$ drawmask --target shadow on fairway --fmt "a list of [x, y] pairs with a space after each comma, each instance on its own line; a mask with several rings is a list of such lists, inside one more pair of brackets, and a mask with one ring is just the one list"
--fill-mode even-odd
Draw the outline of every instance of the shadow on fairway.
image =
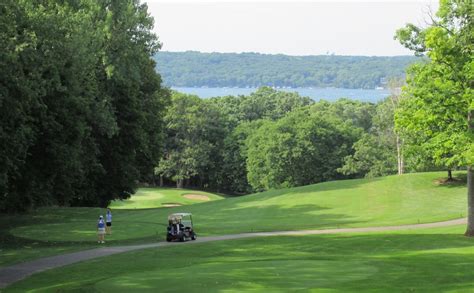
[[11, 287], [19, 291], [31, 289], [74, 290], [141, 291], [159, 287], [162, 292], [179, 290], [189, 292], [217, 292], [229, 290], [237, 292], [284, 292], [313, 289], [328, 290], [332, 292], [425, 292], [458, 291], [469, 292], [474, 286], [473, 256], [474, 240], [455, 234], [414, 234], [317, 235], [296, 237], [274, 237], [245, 239], [193, 245], [188, 254], [179, 246], [139, 251], [108, 257], [38, 274]]

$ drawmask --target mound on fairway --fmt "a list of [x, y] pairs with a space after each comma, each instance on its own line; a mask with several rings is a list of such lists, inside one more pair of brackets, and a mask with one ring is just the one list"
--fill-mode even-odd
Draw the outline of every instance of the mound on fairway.
[[109, 207], [115, 209], [139, 209], [150, 208], [167, 207], [187, 205], [205, 201], [218, 200], [223, 198], [219, 195], [207, 192], [182, 189], [166, 188], [140, 188], [136, 194], [132, 195], [130, 199], [120, 201], [120, 200], [113, 201]]
[[[142, 241], [163, 240], [166, 231], [167, 215], [174, 212], [192, 212], [197, 235], [211, 235], [258, 231], [295, 230], [348, 227], [382, 226], [440, 221], [464, 217], [466, 208], [466, 188], [464, 184], [454, 185], [439, 185], [434, 181], [446, 174], [439, 172], [410, 174], [380, 178], [336, 181], [289, 189], [278, 190], [239, 197], [213, 201], [167, 209], [114, 210], [114, 234], [108, 238], [109, 243], [119, 243], [130, 240]], [[38, 240], [71, 241], [87, 242], [95, 240], [94, 225], [100, 209], [44, 209], [32, 215], [36, 220], [10, 230], [14, 236]]]

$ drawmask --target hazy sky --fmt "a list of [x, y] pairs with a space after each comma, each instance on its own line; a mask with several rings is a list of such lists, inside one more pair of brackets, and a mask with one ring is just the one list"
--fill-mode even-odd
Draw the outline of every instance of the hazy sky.
[[438, 6], [435, 0], [413, 1], [385, 1], [381, 0], [363, 1], [279, 1], [222, 1], [216, 2], [168, 0], [148, 0], [149, 11], [155, 19], [155, 30], [163, 44], [162, 50], [171, 51], [181, 51], [192, 50], [206, 52], [241, 52], [280, 53], [294, 55], [316, 55], [325, 54], [382, 56], [405, 55], [412, 54], [393, 39], [396, 29], [409, 22], [420, 25], [427, 23], [429, 10], [435, 12]]

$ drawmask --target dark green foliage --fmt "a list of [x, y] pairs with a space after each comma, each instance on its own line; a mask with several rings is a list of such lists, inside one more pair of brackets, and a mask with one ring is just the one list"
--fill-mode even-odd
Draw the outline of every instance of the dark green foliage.
[[[311, 111], [315, 112], [319, 112], [322, 114], [337, 117], [343, 120], [349, 122], [355, 126], [363, 129], [368, 132], [372, 125], [372, 118], [376, 111], [376, 107], [374, 104], [370, 103], [342, 98], [333, 103], [325, 101], [321, 101], [315, 104]], [[391, 117], [387, 117], [387, 119], [392, 119]]]
[[267, 87], [247, 96], [235, 97], [231, 96], [202, 100], [195, 96], [177, 93], [173, 93], [172, 103], [165, 118], [167, 136], [164, 156], [156, 169], [156, 174], [174, 182], [180, 187], [193, 186], [240, 194], [253, 191], [247, 180], [247, 160], [246, 143], [248, 136], [262, 124], [263, 119], [276, 120], [297, 109], [313, 103], [311, 99], [302, 97], [295, 93], [280, 92]]
[[300, 56], [270, 55], [254, 53], [202, 53], [189, 51], [187, 52], [159, 52], [155, 57], [157, 64], [157, 69], [163, 76], [164, 80], [167, 85], [179, 87], [247, 87], [273, 86], [286, 87], [322, 87], [361, 88], [372, 89], [378, 86], [382, 86], [389, 77], [402, 77], [407, 66], [418, 59], [408, 56], [388, 57], [336, 56]]
[[225, 135], [225, 128], [222, 127], [222, 116], [215, 106], [195, 96], [174, 92], [172, 96], [171, 105], [165, 117], [166, 129], [166, 142], [164, 154], [156, 170], [156, 174], [170, 179], [176, 182], [178, 187], [183, 187], [186, 185], [192, 185], [201, 187], [216, 186], [216, 181], [220, 177], [216, 174], [217, 166], [221, 160], [222, 143]]
[[397, 173], [397, 159], [394, 141], [384, 141], [380, 139], [382, 138], [372, 134], [365, 134], [352, 146], [355, 152], [353, 155], [347, 156], [344, 160], [344, 166], [338, 169], [338, 171], [346, 175], [353, 175], [356, 177], [373, 177], [384, 176]]
[[8, 1], [0, 5], [1, 47], [0, 72], [1, 76], [0, 91], [0, 160], [5, 163], [0, 168], [0, 210], [13, 211], [45, 205], [106, 205], [112, 198], [124, 198], [133, 192], [137, 180], [148, 177], [160, 157], [161, 135], [161, 118], [167, 95], [160, 87], [161, 80], [154, 70], [154, 61], [150, 58], [160, 46], [155, 37], [150, 31], [154, 21], [146, 14], [146, 6], [139, 5], [137, 1], [125, 1], [99, 2], [90, 0], [74, 1]]
[[336, 170], [342, 163], [343, 158], [351, 153], [351, 146], [356, 140], [362, 130], [352, 124], [326, 112], [317, 111], [310, 108], [296, 111], [275, 122], [267, 121], [248, 138], [248, 157], [247, 161], [248, 179], [253, 188], [257, 190], [265, 190], [306, 185], [329, 180], [337, 179], [341, 177]]
[[224, 141], [222, 160], [219, 172], [221, 180], [218, 189], [233, 193], [242, 194], [251, 192], [253, 189], [249, 183], [247, 177], [248, 168], [247, 143], [249, 136], [254, 132], [267, 120], [275, 121], [296, 110], [303, 107], [315, 103], [307, 97], [302, 97], [295, 93], [277, 91], [268, 87], [262, 87], [255, 92], [248, 96], [214, 98], [209, 101], [218, 106], [226, 120], [227, 135]]
[[264, 123], [264, 120], [257, 120], [249, 122], [243, 122], [234, 129], [229, 134], [225, 139], [224, 144], [224, 154], [221, 167], [222, 179], [222, 189], [237, 194], [245, 194], [250, 193], [254, 190], [248, 182], [247, 173], [247, 140], [250, 135]]
[[337, 170], [346, 175], [352, 175], [356, 177], [373, 177], [390, 175], [397, 173], [397, 162], [396, 135], [394, 131], [394, 108], [392, 100], [389, 96], [383, 101], [378, 103], [372, 115], [367, 115], [366, 118], [372, 118], [370, 126], [357, 142], [353, 145], [354, 153], [344, 159], [344, 166]]
[[[325, 101], [315, 102], [298, 94], [278, 91], [264, 86], [249, 96], [228, 96], [202, 100], [195, 96], [174, 93], [171, 105], [165, 119], [167, 134], [165, 153], [155, 172], [166, 182], [173, 181], [179, 186], [206, 188], [237, 194], [245, 194], [253, 191], [296, 186], [343, 178], [363, 177], [369, 172], [376, 177], [397, 168], [391, 152], [395, 147], [393, 137], [384, 133], [393, 131], [393, 112], [387, 112], [386, 107], [369, 103], [344, 99], [331, 103]], [[344, 166], [345, 160], [355, 155], [357, 161], [361, 155], [371, 159], [363, 163], [364, 167]], [[366, 144], [371, 151], [361, 148], [368, 136], [371, 140]], [[343, 167], [355, 169], [348, 172], [337, 172]]]

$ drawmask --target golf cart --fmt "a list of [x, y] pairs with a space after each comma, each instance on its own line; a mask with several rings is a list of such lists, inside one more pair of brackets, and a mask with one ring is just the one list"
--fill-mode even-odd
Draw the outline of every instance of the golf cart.
[[196, 240], [196, 235], [193, 229], [192, 214], [190, 213], [175, 213], [168, 216], [168, 223], [166, 240], [169, 242], [174, 241], [178, 241], [183, 242], [187, 240]]

